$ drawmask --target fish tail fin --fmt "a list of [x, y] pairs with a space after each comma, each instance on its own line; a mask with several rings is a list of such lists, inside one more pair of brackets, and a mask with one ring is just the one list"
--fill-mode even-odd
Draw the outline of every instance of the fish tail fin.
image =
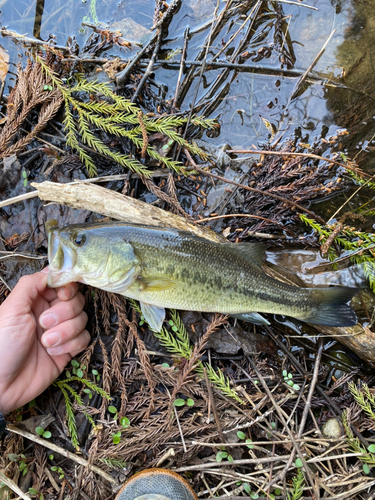
[[355, 313], [347, 303], [351, 300], [352, 297], [358, 293], [359, 289], [346, 287], [333, 287], [331, 288], [324, 288], [311, 290], [313, 297], [313, 303], [315, 303], [309, 316], [303, 318], [303, 321], [317, 325], [331, 326], [336, 327], [343, 327], [354, 326], [357, 322], [357, 317]]

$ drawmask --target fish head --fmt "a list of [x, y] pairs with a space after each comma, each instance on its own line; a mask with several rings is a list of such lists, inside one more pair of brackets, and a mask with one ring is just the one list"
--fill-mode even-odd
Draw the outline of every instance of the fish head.
[[49, 264], [48, 287], [59, 287], [71, 282], [80, 282], [118, 293], [126, 289], [134, 280], [139, 270], [138, 262], [133, 250], [132, 246], [104, 225], [97, 224], [71, 225], [61, 228], [57, 227], [57, 221], [51, 220], [46, 222], [46, 229], [48, 236], [48, 256]]

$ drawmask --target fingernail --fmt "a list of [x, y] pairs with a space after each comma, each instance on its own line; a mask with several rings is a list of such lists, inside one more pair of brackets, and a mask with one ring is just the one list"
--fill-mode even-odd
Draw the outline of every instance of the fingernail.
[[63, 353], [62, 351], [62, 347], [59, 346], [57, 347], [48, 348], [47, 350], [47, 353], [50, 355], [58, 355]]
[[48, 266], [46, 267], [40, 271], [40, 272], [48, 274], [49, 272], [49, 267]]
[[44, 335], [42, 338], [43, 344], [47, 347], [52, 347], [57, 345], [60, 341], [60, 334], [57, 332], [52, 332], [47, 335]]
[[50, 313], [43, 314], [40, 318], [40, 323], [43, 328], [47, 329], [52, 327], [56, 325], [58, 321], [57, 317], [54, 313], [48, 312]]
[[65, 299], [68, 300], [73, 297], [74, 292], [73, 287], [70, 285], [65, 285], [63, 289], [62, 294]]

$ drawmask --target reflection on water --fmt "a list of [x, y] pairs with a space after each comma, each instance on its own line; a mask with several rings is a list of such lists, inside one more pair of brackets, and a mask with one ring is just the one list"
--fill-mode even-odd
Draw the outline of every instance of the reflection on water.
[[[284, 137], [295, 134], [302, 142], [311, 143], [317, 136], [333, 134], [339, 128], [349, 128], [351, 135], [345, 144], [353, 151], [371, 151], [373, 147], [375, 103], [373, 68], [375, 0], [366, 3], [328, 0], [312, 0], [306, 3], [319, 10], [312, 10], [305, 7], [274, 2], [266, 2], [256, 18], [249, 36], [249, 41], [239, 58], [246, 64], [288, 69], [292, 67], [303, 72], [313, 61], [333, 30], [336, 30], [315, 70], [322, 80], [308, 83], [299, 97], [289, 102], [299, 78], [255, 73], [237, 73], [232, 70], [218, 88], [221, 97], [213, 100], [212, 115], [217, 116], [221, 124], [221, 132], [218, 138], [212, 139], [216, 144], [229, 143], [232, 147], [248, 148], [271, 138], [271, 131], [284, 132]], [[53, 33], [58, 44], [64, 45], [69, 35], [75, 34], [81, 47], [89, 33], [81, 29], [81, 19], [92, 20], [94, 16], [116, 29], [121, 29], [125, 38], [143, 40], [153, 22], [154, 1], [148, 0], [131, 1], [127, 0], [67, 0], [21, 0], [17, 2], [1, 0], [1, 23], [18, 32], [46, 40]], [[192, 34], [189, 40], [187, 60], [194, 60], [200, 51], [209, 33], [210, 23], [216, 3], [211, 0], [183, 0], [181, 7], [172, 20], [163, 49], [171, 51], [182, 46], [184, 30], [189, 26]], [[209, 59], [223, 49], [218, 59], [228, 61], [245, 33], [250, 21], [245, 21], [255, 2], [245, 10], [234, 3], [229, 21], [212, 42]], [[178, 70], [157, 69], [155, 78], [168, 86], [168, 98], [173, 98], [178, 75]], [[198, 100], [209, 94], [222, 70], [205, 71]], [[198, 80], [198, 75], [188, 91], [182, 107], [188, 108], [192, 101]], [[10, 52], [13, 62], [18, 62], [17, 50], [10, 40], [3, 39], [2, 44]], [[341, 89], [324, 84], [338, 81], [355, 90]], [[225, 48], [231, 37], [241, 28], [234, 43]], [[103, 55], [111, 56], [119, 53], [114, 49]], [[221, 2], [219, 12], [224, 9], [225, 2]], [[364, 98], [363, 92], [374, 97]]]

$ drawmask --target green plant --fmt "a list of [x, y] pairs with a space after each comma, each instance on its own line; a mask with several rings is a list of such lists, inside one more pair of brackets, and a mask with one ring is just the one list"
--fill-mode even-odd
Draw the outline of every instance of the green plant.
[[29, 492], [30, 495], [38, 497], [39, 500], [43, 500], [44, 496], [43, 493], [38, 491], [37, 489], [30, 487], [28, 492]]
[[[98, 394], [102, 397], [108, 400], [110, 399], [110, 395], [108, 393], [91, 381], [82, 377], [83, 376], [83, 369], [76, 360], [72, 360], [72, 371], [77, 374], [76, 376], [72, 376], [68, 370], [66, 372], [67, 378], [53, 382], [62, 392], [65, 402], [67, 423], [70, 435], [71, 441], [74, 447], [78, 449], [79, 445], [78, 439], [76, 422], [72, 402], [70, 398], [72, 396], [74, 401], [81, 407], [84, 408], [83, 400], [76, 390], [71, 385], [72, 383], [77, 382], [83, 385], [83, 390], [89, 390], [89, 392], [94, 392]], [[92, 426], [95, 427], [95, 423], [92, 417], [86, 412], [82, 410], [83, 413]], [[82, 376], [78, 376], [79, 372]]]
[[113, 468], [124, 469], [128, 466], [128, 463], [123, 460], [112, 458], [99, 458], [100, 461], [104, 463], [108, 466]]
[[173, 402], [174, 406], [178, 407], [182, 407], [182, 406], [186, 405], [190, 407], [194, 406], [194, 400], [193, 400], [189, 398], [185, 401], [184, 399], [177, 399]]
[[28, 180], [27, 176], [27, 172], [24, 170], [22, 170], [23, 183], [24, 187], [27, 187]]
[[[189, 360], [192, 354], [193, 350], [190, 344], [190, 340], [185, 327], [178, 313], [174, 310], [170, 310], [171, 319], [168, 322], [171, 328], [171, 332], [164, 327], [160, 332], [153, 331], [154, 336], [159, 340], [160, 344], [164, 346], [170, 353], [176, 354], [179, 358]], [[220, 370], [216, 371], [207, 363], [198, 362], [194, 370], [202, 376], [205, 368], [208, 378], [214, 387], [222, 392], [227, 396], [230, 397], [243, 404], [244, 402], [230, 386], [230, 380], [226, 378]], [[132, 307], [141, 315], [141, 310], [137, 302], [131, 299], [129, 301]], [[145, 322], [144, 317], [142, 322]]]
[[246, 436], [244, 432], [242, 431], [237, 431], [237, 437], [241, 440], [245, 440], [246, 443], [248, 443], [247, 446], [249, 449], [253, 449], [254, 447], [253, 443], [252, 445], [252, 440], [246, 438]]
[[298, 468], [297, 475], [293, 478], [293, 482], [291, 491], [289, 491], [287, 495], [286, 500], [300, 500], [303, 494], [303, 490], [305, 481], [303, 470], [302, 468]]
[[39, 435], [46, 439], [52, 438], [51, 437], [52, 435], [50, 431], [46, 431], [41, 427], [36, 427], [35, 432]]
[[283, 370], [282, 374], [284, 379], [285, 383], [290, 386], [295, 390], [297, 391], [300, 390], [300, 386], [299, 385], [294, 383], [293, 380], [293, 376], [292, 374], [287, 372], [287, 370]]
[[[333, 239], [339, 247], [345, 250], [353, 252], [353, 256], [350, 256], [350, 260], [356, 264], [361, 264], [365, 275], [373, 292], [375, 292], [375, 263], [374, 250], [370, 249], [366, 250], [367, 247], [373, 247], [375, 243], [375, 234], [358, 231], [354, 227], [344, 226], [342, 228]], [[300, 217], [303, 222], [319, 234], [319, 239], [322, 243], [326, 242], [333, 232], [336, 230], [335, 225], [331, 226], [322, 226], [314, 220], [309, 218], [301, 213]], [[335, 250], [330, 245], [328, 252], [328, 257], [334, 264], [335, 260], [338, 256]]]
[[216, 455], [216, 460], [217, 462], [221, 462], [223, 459], [227, 459], [230, 463], [233, 463], [233, 458], [231, 455], [224, 451], [219, 451]]
[[[75, 75], [76, 80], [70, 83], [63, 81], [45, 62], [43, 58], [35, 53], [34, 58], [41, 66], [43, 71], [54, 87], [58, 89], [63, 97], [65, 113], [64, 124], [68, 146], [79, 154], [81, 160], [85, 165], [90, 175], [96, 175], [96, 165], [79, 140], [94, 151], [111, 159], [126, 168], [146, 177], [150, 177], [151, 173], [141, 162], [134, 158], [111, 150], [104, 142], [93, 133], [91, 127], [95, 127], [109, 135], [128, 139], [139, 149], [148, 154], [150, 158], [157, 160], [170, 169], [183, 174], [184, 170], [182, 164], [161, 155], [154, 149], [148, 145], [147, 135], [158, 132], [203, 158], [207, 158], [206, 154], [198, 147], [185, 140], [176, 130], [187, 122], [187, 118], [172, 116], [153, 118], [143, 114], [140, 108], [127, 99], [115, 93], [107, 82], [89, 81], [79, 74]], [[194, 125], [210, 129], [216, 125], [214, 120], [206, 119], [194, 116], [191, 121]], [[96, 96], [95, 100], [86, 99], [92, 95]]]
[[351, 451], [355, 453], [360, 454], [358, 458], [362, 463], [362, 469], [365, 474], [369, 474], [371, 468], [375, 466], [375, 445], [370, 445], [367, 450], [362, 446], [358, 438], [354, 436], [349, 423], [346, 409], [342, 414], [342, 421], [343, 425], [346, 435], [348, 444]]
[[65, 475], [65, 474], [62, 468], [58, 466], [52, 466], [51, 469], [52, 471], [57, 472], [58, 475], [59, 473], [59, 479], [63, 479]]
[[121, 431], [117, 431], [115, 434], [114, 432], [112, 436], [113, 444], [118, 444], [120, 442], [121, 436]]

